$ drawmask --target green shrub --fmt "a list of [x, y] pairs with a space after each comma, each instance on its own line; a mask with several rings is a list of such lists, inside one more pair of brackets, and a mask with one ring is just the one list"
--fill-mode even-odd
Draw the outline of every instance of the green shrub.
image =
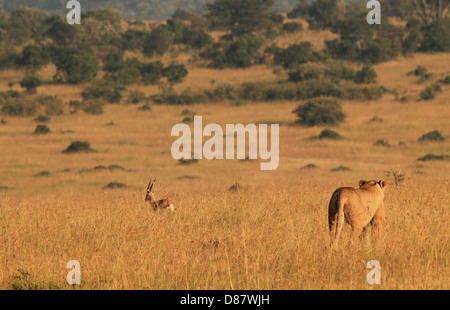
[[56, 63], [59, 71], [64, 73], [65, 79], [68, 83], [74, 84], [78, 84], [89, 81], [93, 80], [97, 76], [99, 69], [99, 63], [97, 59], [93, 56], [89, 54], [78, 53], [69, 54], [69, 55]]
[[339, 101], [335, 99], [329, 98], [318, 98], [307, 102], [306, 104], [302, 104], [297, 107], [293, 112], [299, 118], [296, 121], [296, 123], [307, 126], [311, 126], [336, 125], [344, 121], [345, 115], [342, 111], [342, 107]]
[[437, 52], [450, 52], [450, 40], [448, 39], [450, 36], [450, 18], [442, 18], [435, 21], [424, 27], [423, 32], [422, 41], [419, 49], [420, 51]]
[[423, 157], [416, 159], [419, 161], [428, 161], [439, 160], [443, 161], [446, 160], [450, 160], [450, 155], [446, 155], [442, 154], [441, 155], [437, 155], [430, 153]]
[[98, 81], [97, 81], [90, 86], [83, 90], [82, 94], [83, 100], [98, 99], [102, 99], [110, 103], [119, 103], [122, 97], [121, 92], [125, 90], [125, 88], [115, 83], [111, 80], [107, 79], [103, 79]]
[[155, 95], [152, 98], [153, 102], [157, 104], [181, 105], [186, 105], [196, 103], [205, 102], [205, 97], [201, 94], [193, 94], [189, 88], [188, 88], [179, 94], [175, 92], [172, 88], [164, 91], [163, 93]]
[[246, 34], [234, 38], [232, 41], [221, 41], [210, 46], [203, 51], [200, 55], [200, 57], [211, 60], [209, 67], [216, 68], [241, 68], [248, 67], [258, 62], [259, 56], [258, 52], [262, 45], [262, 39], [255, 35]]
[[20, 98], [16, 98], [8, 100], [4, 103], [1, 110], [3, 114], [10, 116], [31, 116], [35, 115], [38, 111], [39, 109], [39, 105], [36, 101], [32, 100], [27, 100]]
[[38, 125], [35, 129], [34, 134], [46, 134], [50, 133], [50, 128], [49, 128], [45, 125]]
[[447, 76], [443, 79], [443, 83], [447, 85], [450, 84], [450, 75], [445, 75]]
[[435, 98], [436, 93], [439, 93], [443, 91], [438, 83], [435, 83], [431, 85], [423, 90], [420, 94], [420, 98], [423, 100], [430, 100]]
[[309, 42], [303, 42], [298, 44], [294, 44], [285, 49], [279, 48], [275, 50], [274, 57], [274, 64], [281, 65], [285, 68], [291, 68], [296, 65], [321, 60], [322, 58], [318, 53], [313, 51], [312, 44]]
[[153, 85], [158, 83], [162, 76], [164, 64], [159, 61], [155, 61], [157, 62], [152, 62], [145, 64], [143, 64], [140, 68], [140, 72], [142, 80], [146, 85], [151, 84]]
[[427, 72], [427, 68], [423, 66], [418, 66], [414, 71], [414, 75], [417, 76], [421, 76], [426, 74]]
[[364, 83], [364, 84], [371, 83], [375, 83], [376, 81], [377, 75], [374, 69], [369, 66], [364, 66], [361, 70], [356, 72], [355, 79], [355, 83], [361, 84]]
[[63, 153], [73, 153], [88, 152], [92, 152], [94, 151], [91, 147], [89, 142], [85, 141], [76, 141], [72, 143], [71, 143], [69, 147], [65, 150], [64, 149]]
[[288, 22], [284, 24], [282, 28], [283, 30], [289, 33], [292, 33], [301, 31], [303, 27], [301, 23], [295, 22]]
[[128, 96], [127, 100], [127, 104], [139, 104], [140, 102], [141, 101], [145, 99], [145, 94], [142, 92], [138, 90], [130, 90]]
[[165, 54], [169, 50], [173, 43], [174, 38], [174, 34], [169, 30], [167, 26], [161, 25], [153, 30], [144, 40], [143, 47], [143, 51], [146, 56], [151, 57], [155, 55], [161, 55]]
[[42, 82], [40, 78], [36, 76], [28, 76], [24, 77], [20, 83], [20, 84], [22, 88], [26, 88], [27, 91], [31, 91], [40, 86], [41, 84], [42, 86]]
[[34, 119], [34, 121], [39, 122], [46, 123], [44, 122], [48, 122], [52, 119], [47, 115], [44, 115], [40, 114], [39, 116]]
[[432, 131], [425, 134], [420, 138], [418, 140], [419, 142], [430, 141], [445, 141], [445, 139], [439, 131]]
[[335, 172], [344, 171], [351, 171], [351, 169], [345, 166], [341, 165], [339, 166], [334, 168], [329, 171]]
[[342, 138], [340, 134], [335, 131], [334, 131], [330, 129], [324, 129], [324, 130], [320, 132], [319, 139], [330, 139], [335, 140], [340, 139]]
[[97, 115], [103, 114], [104, 110], [103, 109], [103, 105], [104, 105], [101, 101], [95, 100], [86, 100], [88, 101], [83, 101], [81, 105], [81, 109], [88, 114]]
[[112, 189], [121, 188], [125, 188], [127, 187], [126, 184], [118, 182], [112, 182], [108, 183], [105, 187], [104, 185], [104, 189]]
[[184, 64], [181, 64], [173, 63], [168, 66], [162, 70], [162, 75], [167, 78], [168, 81], [171, 85], [182, 82], [185, 77], [187, 76], [188, 72]]
[[137, 109], [144, 111], [149, 111], [153, 108], [151, 106], [148, 102], [146, 103], [142, 106]]
[[188, 165], [198, 163], [198, 159], [192, 158], [193, 159], [188, 159], [180, 158], [182, 159], [178, 160], [178, 164], [181, 165]]
[[39, 104], [45, 107], [45, 114], [48, 116], [56, 116], [64, 114], [64, 105], [61, 99], [60, 99], [55, 96], [41, 96], [36, 99], [36, 100]]
[[36, 174], [35, 177], [46, 177], [51, 176], [51, 173], [48, 171], [44, 171], [46, 170], [42, 171]]
[[388, 141], [383, 139], [381, 139], [377, 140], [374, 144], [376, 146], [389, 146], [389, 145]]

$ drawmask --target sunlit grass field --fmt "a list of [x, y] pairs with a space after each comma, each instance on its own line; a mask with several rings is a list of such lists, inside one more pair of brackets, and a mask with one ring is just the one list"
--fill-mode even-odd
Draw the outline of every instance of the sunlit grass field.
[[[417, 84], [417, 78], [405, 74], [422, 64], [439, 77], [450, 72], [450, 54], [418, 55], [376, 65], [379, 83], [390, 89], [396, 88], [409, 99], [403, 103], [391, 94], [385, 94], [381, 100], [366, 102], [344, 101], [345, 123], [332, 129], [342, 135], [344, 139], [334, 141], [309, 139], [319, 134], [323, 127], [307, 128], [295, 125], [294, 110], [299, 102], [247, 103], [237, 106], [230, 102], [184, 106], [152, 106], [150, 111], [139, 110], [137, 105], [107, 105], [103, 115], [90, 115], [80, 112], [55, 117], [47, 124], [51, 131], [48, 135], [33, 135], [37, 123], [31, 118], [0, 117], [7, 123], [0, 125], [0, 289], [384, 289], [449, 289], [450, 194], [449, 161], [417, 161], [427, 154], [450, 154], [450, 114], [448, 85], [431, 101], [418, 101], [419, 93], [427, 84]], [[182, 165], [172, 158], [170, 150], [175, 137], [170, 137], [171, 128], [185, 117], [182, 113], [184, 109], [203, 117], [203, 124], [216, 123], [224, 128], [227, 123], [280, 123], [280, 163], [275, 171], [260, 171], [259, 160], [204, 160]], [[333, 190], [341, 186], [357, 186], [359, 179], [387, 179], [389, 184], [385, 194], [387, 220], [381, 244], [375, 248], [369, 235], [354, 246], [346, 246], [349, 228], [345, 229], [341, 247], [335, 252], [329, 252], [327, 208]], [[238, 84], [248, 81], [274, 81], [278, 78], [268, 66], [258, 66], [243, 70], [217, 70], [190, 67], [188, 79], [177, 88], [205, 89], [221, 83]], [[144, 202], [145, 188], [150, 178], [157, 178], [156, 195], [162, 198], [169, 195], [173, 198], [176, 212], [155, 212]], [[56, 95], [66, 101], [78, 98], [84, 86], [51, 85], [38, 88], [39, 95]], [[77, 259], [81, 264], [81, 285], [73, 287], [66, 283], [66, 263]], [[382, 285], [367, 285], [367, 261], [378, 260], [382, 268]], [[76, 140], [89, 142], [94, 152], [67, 155], [63, 151]], [[436, 129], [447, 138], [446, 142], [417, 142], [422, 135]], [[9, 89], [7, 81], [19, 80], [23, 73], [8, 71], [0, 74], [1, 90]], [[397, 186], [388, 171], [400, 171], [405, 178]], [[50, 66], [43, 69], [40, 75], [50, 80], [54, 69]], [[123, 183], [126, 187], [118, 189], [105, 188], [111, 182]], [[157, 88], [137, 88], [149, 95], [156, 92]], [[348, 167], [348, 171], [331, 171], [338, 166]], [[380, 139], [388, 141], [386, 146], [374, 145]], [[237, 183], [238, 190], [229, 189]]]

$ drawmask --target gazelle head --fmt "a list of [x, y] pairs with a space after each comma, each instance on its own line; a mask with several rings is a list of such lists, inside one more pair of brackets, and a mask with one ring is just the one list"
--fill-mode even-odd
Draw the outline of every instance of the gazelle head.
[[151, 192], [152, 188], [153, 188], [154, 184], [156, 181], [156, 179], [153, 181], [150, 179], [149, 183], [147, 187], [147, 191], [145, 201], [156, 202], [156, 199], [154, 193]]

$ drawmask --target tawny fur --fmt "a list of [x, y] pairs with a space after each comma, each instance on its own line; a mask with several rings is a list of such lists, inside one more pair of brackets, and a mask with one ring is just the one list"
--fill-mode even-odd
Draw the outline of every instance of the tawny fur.
[[154, 193], [148, 193], [147, 198], [146, 196], [146, 201], [149, 201], [150, 206], [156, 211], [157, 209], [161, 209], [170, 208], [173, 212], [173, 205], [171, 197], [168, 197], [160, 200], [156, 200]]
[[387, 184], [386, 180], [374, 181], [369, 181], [361, 180], [359, 183], [359, 188], [342, 187], [335, 190], [330, 200], [329, 205], [328, 218], [329, 222], [330, 236], [333, 243], [336, 247], [344, 222], [350, 224], [351, 228], [351, 240], [353, 241], [359, 237], [364, 229], [370, 224], [373, 229], [373, 236], [375, 243], [381, 238], [383, 225], [385, 217], [384, 196], [384, 191]]

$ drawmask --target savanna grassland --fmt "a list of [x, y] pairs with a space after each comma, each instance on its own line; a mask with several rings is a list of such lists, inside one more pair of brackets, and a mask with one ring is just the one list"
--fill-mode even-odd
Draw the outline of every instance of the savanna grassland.
[[[375, 65], [377, 83], [397, 92], [387, 92], [378, 100], [341, 102], [347, 121], [332, 128], [343, 137], [338, 140], [314, 139], [326, 126], [306, 127], [295, 125], [296, 116], [292, 113], [299, 101], [239, 102], [230, 101], [184, 105], [152, 105], [150, 110], [139, 110], [137, 105], [115, 104], [105, 105], [103, 114], [70, 113], [68, 104], [63, 114], [46, 123], [52, 132], [36, 136], [34, 117], [0, 116], [5, 121], [0, 127], [0, 289], [449, 289], [450, 279], [450, 191], [450, 160], [418, 161], [427, 154], [450, 155], [450, 87], [443, 85], [442, 90], [433, 100], [419, 100], [419, 94], [425, 86], [450, 74], [450, 53], [425, 54], [417, 53]], [[201, 160], [182, 164], [171, 157], [171, 128], [193, 113], [203, 117], [203, 124], [216, 123], [224, 127], [229, 123], [280, 124], [280, 160], [275, 171], [260, 171], [259, 160]], [[388, 180], [385, 196], [387, 218], [382, 242], [375, 248], [369, 235], [354, 246], [345, 246], [350, 227], [345, 227], [342, 246], [334, 252], [329, 251], [327, 208], [333, 190], [341, 186], [357, 186], [359, 179]], [[236, 85], [246, 82], [274, 82], [280, 78], [269, 65], [257, 65], [244, 69], [213, 69], [189, 64], [190, 55], [179, 53], [159, 59], [186, 61], [189, 73], [185, 81], [174, 86], [177, 91], [203, 89], [226, 83]], [[150, 178], [157, 178], [156, 197], [172, 196], [176, 212], [153, 211], [144, 201], [146, 184]], [[37, 89], [38, 95], [56, 95], [66, 102], [77, 99], [86, 84], [76, 85], [43, 85]], [[296, 35], [281, 37], [281, 42], [311, 40], [317, 48], [323, 47], [323, 40], [335, 36], [329, 32], [306, 29]], [[66, 263], [77, 259], [81, 264], [81, 285], [73, 287], [66, 283]], [[381, 263], [382, 284], [373, 286], [366, 284], [367, 262], [375, 259]], [[8, 82], [20, 80], [25, 73], [19, 70], [5, 70], [0, 73], [0, 90], [21, 90], [19, 85], [8, 86]], [[93, 152], [69, 154], [63, 152], [73, 141], [89, 141]], [[430, 81], [418, 85], [416, 76], [406, 74], [419, 66], [425, 66], [433, 75]], [[433, 130], [439, 130], [447, 140], [442, 142], [418, 142], [421, 136]], [[54, 65], [46, 65], [38, 73], [43, 80], [50, 80], [55, 73]], [[134, 85], [129, 88], [151, 95], [159, 91], [157, 86]], [[123, 184], [121, 188], [107, 188], [111, 182]]]

